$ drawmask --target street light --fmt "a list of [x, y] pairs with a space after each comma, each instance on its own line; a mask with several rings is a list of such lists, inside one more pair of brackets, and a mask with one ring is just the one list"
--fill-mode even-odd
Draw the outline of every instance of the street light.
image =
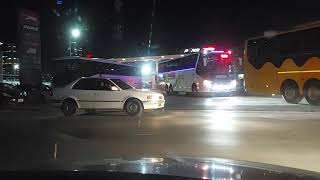
[[73, 55], [72, 54], [72, 39], [76, 39], [80, 37], [81, 33], [79, 29], [77, 28], [73, 28], [71, 31], [71, 37], [69, 39], [69, 47], [70, 45], [69, 50], [69, 56]]
[[80, 35], [80, 30], [76, 28], [74, 28], [73, 30], [72, 28], [71, 34], [73, 38], [78, 38]]

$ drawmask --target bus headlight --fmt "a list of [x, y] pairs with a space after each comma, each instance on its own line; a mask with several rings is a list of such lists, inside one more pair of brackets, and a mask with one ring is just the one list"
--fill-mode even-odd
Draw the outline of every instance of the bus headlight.
[[238, 74], [238, 79], [244, 79], [244, 74]]
[[204, 80], [203, 83], [203, 85], [207, 87], [211, 87], [212, 86], [212, 82], [208, 80]]
[[231, 87], [236, 87], [237, 82], [235, 81], [237, 80], [232, 80], [230, 84]]

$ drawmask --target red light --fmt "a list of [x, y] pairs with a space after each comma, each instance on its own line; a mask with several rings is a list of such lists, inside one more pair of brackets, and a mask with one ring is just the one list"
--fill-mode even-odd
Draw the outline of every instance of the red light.
[[91, 53], [87, 53], [85, 56], [86, 58], [91, 59], [92, 58], [92, 54]]
[[209, 50], [214, 51], [215, 49], [215, 47], [211, 46], [207, 46], [209, 47], [203, 47], [204, 50]]
[[227, 54], [221, 54], [220, 57], [224, 59], [229, 58], [229, 55]]

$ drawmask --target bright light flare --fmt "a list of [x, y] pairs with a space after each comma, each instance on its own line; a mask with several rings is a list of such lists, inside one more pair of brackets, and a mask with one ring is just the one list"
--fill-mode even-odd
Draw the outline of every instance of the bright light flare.
[[204, 165], [202, 168], [202, 170], [206, 171], [207, 169], [208, 171], [209, 167], [208, 165]]
[[77, 38], [80, 36], [80, 30], [76, 28], [74, 29], [72, 29], [71, 33], [72, 37]]
[[204, 80], [203, 82], [204, 86], [209, 87], [213, 86], [212, 85], [212, 82], [208, 80]]
[[144, 75], [150, 75], [152, 71], [152, 69], [150, 65], [148, 64], [144, 64], [146, 65], [143, 65], [141, 69], [141, 73]]
[[13, 67], [16, 71], [17, 70], [19, 69], [19, 64], [14, 64]]

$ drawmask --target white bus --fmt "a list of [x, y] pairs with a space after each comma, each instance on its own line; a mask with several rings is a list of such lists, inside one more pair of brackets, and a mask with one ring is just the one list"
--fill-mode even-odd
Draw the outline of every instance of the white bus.
[[99, 58], [70, 57], [64, 57], [60, 58], [53, 59], [53, 85], [56, 87], [60, 87], [64, 86], [78, 78], [83, 77], [89, 77], [112, 78], [117, 78], [122, 80], [129, 84], [137, 89], [141, 89], [142, 86], [141, 73], [139, 68], [134, 66], [116, 63], [117, 62], [112, 62], [105, 59]]
[[231, 51], [218, 49], [219, 48], [211, 46], [209, 47], [200, 48], [192, 49], [186, 49], [185, 52], [192, 52], [189, 54], [181, 54], [180, 58], [164, 60], [159, 63], [159, 78], [165, 86], [166, 93], [169, 95], [173, 94], [176, 92], [181, 92], [192, 93], [192, 95], [196, 95], [199, 93], [218, 93], [235, 92], [237, 83], [231, 56]]

